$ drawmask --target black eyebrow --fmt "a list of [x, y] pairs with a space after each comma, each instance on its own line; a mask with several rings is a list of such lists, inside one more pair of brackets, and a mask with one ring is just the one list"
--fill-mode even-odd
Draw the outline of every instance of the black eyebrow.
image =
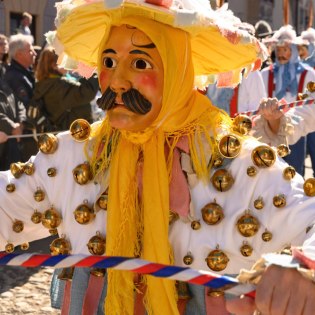
[[111, 53], [116, 54], [116, 51], [112, 49], [105, 49], [102, 53], [102, 54]]
[[140, 50], [133, 50], [128, 53], [133, 54], [143, 54], [151, 58], [151, 57], [147, 52]]

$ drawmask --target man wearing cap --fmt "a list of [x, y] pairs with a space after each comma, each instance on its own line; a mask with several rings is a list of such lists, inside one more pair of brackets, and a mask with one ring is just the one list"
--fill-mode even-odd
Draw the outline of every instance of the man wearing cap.
[[[48, 35], [50, 42], [54, 43], [63, 66], [74, 66], [82, 74], [91, 74], [97, 68], [102, 95], [97, 104], [108, 113], [103, 121], [91, 126], [91, 135], [84, 136], [90, 127], [80, 120], [67, 131], [57, 136], [47, 135], [40, 140], [40, 153], [31, 159], [34, 172], [29, 172], [30, 165], [12, 167], [11, 172], [0, 173], [0, 249], [10, 251], [13, 246], [57, 232], [61, 237], [51, 245], [52, 254], [92, 254], [141, 258], [150, 262], [180, 266], [232, 275], [238, 274], [241, 268], [249, 268], [266, 252], [279, 251], [288, 244], [301, 245], [307, 240], [311, 246], [312, 229], [304, 230], [315, 220], [314, 201], [303, 193], [303, 179], [298, 175], [288, 182], [282, 175], [288, 165], [278, 158], [272, 148], [242, 134], [238, 124], [233, 125], [228, 115], [213, 106], [207, 97], [198, 92], [194, 87], [208, 84], [211, 74], [222, 86], [236, 86], [243, 69], [253, 70], [258, 69], [264, 56], [257, 40], [235, 26], [237, 21], [229, 11], [212, 12], [207, 1], [188, 1], [180, 4], [170, 1], [89, 1], [60, 2], [57, 8], [57, 31]], [[315, 285], [295, 270], [272, 266], [262, 276], [256, 292], [256, 300], [241, 300], [226, 303], [223, 291], [192, 285], [152, 276], [137, 276], [129, 271], [85, 269], [75, 268], [72, 280], [66, 283], [63, 307], [63, 314], [101, 314], [104, 308], [106, 314], [228, 314], [227, 307], [236, 314], [244, 302], [251, 315], [257, 308], [265, 314], [283, 314], [290, 309], [293, 314], [312, 314], [315, 304]], [[38, 213], [42, 214], [42, 225], [36, 225]], [[17, 223], [22, 221], [23, 229], [17, 234]]]
[[[287, 25], [280, 28], [270, 39], [266, 40], [266, 44], [274, 44], [275, 48], [276, 60], [274, 64], [262, 70], [262, 74], [266, 90], [268, 97], [275, 97], [279, 100], [283, 99], [286, 102], [292, 102], [298, 99], [298, 93], [303, 93], [306, 88], [307, 83], [315, 80], [315, 71], [301, 62], [298, 54], [296, 34], [291, 25]], [[304, 163], [306, 155], [306, 144], [304, 136], [296, 143], [290, 146], [291, 154], [286, 157], [285, 160], [296, 169], [297, 172], [304, 176]]]

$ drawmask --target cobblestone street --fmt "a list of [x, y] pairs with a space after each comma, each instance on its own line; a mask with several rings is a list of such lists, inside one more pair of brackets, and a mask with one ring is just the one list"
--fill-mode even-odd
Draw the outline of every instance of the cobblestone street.
[[50, 283], [53, 271], [51, 268], [28, 268], [8, 266], [0, 266], [0, 315], [18, 315], [22, 314], [43, 315], [56, 315], [61, 312], [50, 307], [50, 298], [49, 293]]

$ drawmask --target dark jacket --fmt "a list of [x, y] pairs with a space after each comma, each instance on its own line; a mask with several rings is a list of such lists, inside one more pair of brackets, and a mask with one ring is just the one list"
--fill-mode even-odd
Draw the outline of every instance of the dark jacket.
[[22, 101], [27, 110], [29, 102], [33, 95], [33, 91], [35, 83], [33, 72], [25, 68], [13, 59], [10, 64], [7, 68], [5, 73], [4, 78], [7, 83], [13, 91], [16, 97], [21, 101]]
[[[0, 130], [10, 135], [12, 134], [12, 130], [15, 126], [15, 123], [22, 123], [26, 120], [25, 108], [22, 102], [16, 99], [14, 95], [12, 90], [6, 85], [6, 83], [0, 80]], [[0, 144], [0, 169], [3, 170], [8, 169], [10, 163], [15, 162], [21, 160], [21, 150], [20, 146], [15, 139], [9, 139], [6, 143]]]
[[98, 90], [98, 81], [96, 76], [94, 76], [89, 79], [81, 78], [77, 80], [68, 78], [64, 76], [54, 75], [53, 77], [36, 82], [32, 102], [37, 103], [41, 97], [44, 100], [45, 108], [51, 122], [55, 125], [58, 130], [66, 130], [75, 119], [79, 118], [83, 118], [92, 123], [91, 103], [90, 103], [95, 97]]

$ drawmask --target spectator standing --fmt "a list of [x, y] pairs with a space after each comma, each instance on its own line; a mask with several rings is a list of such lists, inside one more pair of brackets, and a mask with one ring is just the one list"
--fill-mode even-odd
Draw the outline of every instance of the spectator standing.
[[7, 37], [3, 34], [0, 34], [0, 79], [3, 78], [4, 74], [5, 74], [6, 68], [8, 64], [8, 54], [9, 48], [8, 41]]
[[[307, 65], [303, 64], [300, 60], [298, 53], [297, 44], [296, 33], [290, 24], [282, 27], [268, 40], [268, 44], [274, 44], [275, 48], [276, 62], [269, 66], [270, 67], [262, 69], [262, 74], [266, 90], [268, 97], [275, 97], [280, 100], [283, 99], [287, 102], [291, 102], [297, 100], [299, 93], [304, 91], [308, 82], [315, 80], [315, 73], [313, 69]], [[293, 166], [297, 172], [304, 176], [304, 163], [306, 155], [306, 142], [304, 136], [296, 143], [290, 146], [291, 153], [285, 158], [286, 162]]]
[[[10, 64], [7, 68], [4, 78], [12, 90], [15, 96], [18, 100], [22, 101], [27, 111], [31, 97], [32, 99], [35, 80], [32, 68], [34, 64], [36, 53], [32, 45], [31, 38], [26, 35], [18, 34], [10, 37], [9, 44], [9, 52]], [[36, 140], [30, 137], [21, 140], [21, 148], [23, 153], [22, 160], [23, 162], [29, 159], [30, 156], [38, 152]], [[24, 133], [29, 134], [33, 132], [24, 127]]]
[[[21, 135], [23, 130], [23, 122], [26, 118], [25, 109], [24, 105], [18, 100], [17, 100], [12, 91], [4, 80], [0, 80], [0, 131], [5, 133], [9, 135]], [[19, 161], [21, 158], [21, 154], [20, 139], [9, 139], [6, 143], [2, 143], [0, 138], [0, 169], [5, 170], [9, 168], [11, 163]], [[4, 140], [7, 138], [2, 135], [0, 137]]]
[[57, 130], [64, 130], [68, 129], [72, 121], [78, 118], [83, 118], [92, 123], [92, 111], [90, 102], [94, 99], [99, 87], [96, 75], [87, 80], [86, 78], [72, 76], [63, 69], [57, 66], [57, 60], [58, 58], [52, 47], [46, 47], [42, 52], [39, 59], [35, 75], [37, 80], [35, 86], [33, 101], [38, 102], [42, 99], [49, 118], [51, 122]]
[[32, 23], [33, 19], [31, 14], [27, 12], [25, 12], [22, 14], [22, 18], [19, 26], [16, 33], [26, 35], [31, 37], [32, 39], [32, 43], [34, 42], [34, 38], [31, 31], [30, 27]]

